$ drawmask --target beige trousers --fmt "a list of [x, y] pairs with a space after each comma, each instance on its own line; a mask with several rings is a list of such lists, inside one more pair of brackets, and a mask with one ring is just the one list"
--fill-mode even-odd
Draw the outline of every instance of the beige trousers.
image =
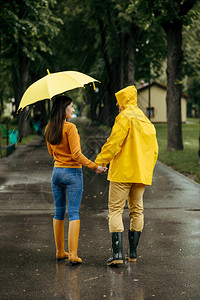
[[123, 232], [124, 230], [122, 215], [126, 201], [128, 199], [128, 203], [130, 222], [130, 231], [142, 231], [144, 226], [143, 205], [143, 196], [145, 189], [145, 185], [141, 184], [133, 183], [128, 183], [110, 182], [109, 191], [109, 216], [108, 214], [109, 220], [109, 232]]

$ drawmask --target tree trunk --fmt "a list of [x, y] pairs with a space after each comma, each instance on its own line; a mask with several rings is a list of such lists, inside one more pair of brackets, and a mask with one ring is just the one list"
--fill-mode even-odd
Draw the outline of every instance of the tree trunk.
[[130, 42], [128, 54], [128, 85], [134, 85], [134, 81], [135, 65], [134, 46], [134, 40], [132, 36], [132, 33], [130, 33]]
[[122, 33], [120, 37], [120, 87], [121, 89], [124, 88], [124, 83], [125, 81], [124, 79], [125, 75], [124, 77], [125, 61], [125, 47], [124, 38], [124, 34]]
[[97, 120], [96, 112], [97, 104], [96, 97], [97, 95], [93, 92], [95, 91], [90, 90], [89, 92], [88, 90], [87, 97], [88, 98], [90, 105], [89, 117], [92, 121], [96, 122]]
[[2, 115], [3, 111], [3, 91], [1, 91], [0, 96], [0, 117]]
[[47, 119], [49, 115], [47, 115], [46, 106], [46, 102], [48, 106], [48, 102], [49, 103], [51, 102], [48, 100], [46, 101], [42, 101], [38, 102], [38, 108], [41, 113], [41, 117], [42, 129], [47, 123]]
[[[114, 76], [112, 70], [107, 53], [106, 48], [106, 35], [105, 31], [106, 29], [104, 25], [102, 20], [98, 18], [98, 21], [101, 39], [101, 45], [102, 53], [104, 60], [108, 76], [107, 87], [106, 86], [108, 93], [108, 97], [105, 98], [105, 103], [104, 110], [106, 109], [110, 117], [107, 120], [108, 126], [112, 126], [114, 122], [113, 121], [114, 117], [113, 116], [116, 109], [116, 101], [114, 93]], [[107, 93], [103, 94], [106, 95]]]
[[[21, 52], [23, 51], [19, 51], [19, 72], [20, 73], [16, 72], [15, 77], [15, 84], [14, 82], [15, 90], [15, 96], [16, 110], [18, 107], [21, 99], [23, 95], [23, 94], [28, 86], [29, 70], [30, 60]], [[18, 115], [18, 122], [19, 140], [21, 141], [23, 137], [26, 137], [30, 132], [30, 126], [28, 116], [29, 118], [29, 112], [27, 108], [26, 108], [21, 111], [21, 109]]]
[[110, 113], [109, 111], [110, 107], [108, 105], [108, 101], [109, 97], [108, 93], [108, 89], [105, 87], [100, 93], [100, 102], [98, 116], [98, 122], [108, 126], [109, 128], [110, 124]]
[[167, 110], [167, 140], [168, 138], [167, 146], [167, 150], [173, 151], [174, 150], [183, 150], [182, 133], [181, 106], [181, 97], [182, 75], [182, 60], [183, 56], [182, 49], [182, 25], [181, 21], [176, 20], [172, 24], [168, 23], [163, 26], [165, 31], [167, 35], [167, 94], [166, 98]]

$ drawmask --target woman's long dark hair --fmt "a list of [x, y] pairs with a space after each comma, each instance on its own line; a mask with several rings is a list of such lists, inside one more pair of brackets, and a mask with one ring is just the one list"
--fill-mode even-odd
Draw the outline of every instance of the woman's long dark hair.
[[53, 105], [50, 115], [50, 120], [46, 128], [45, 133], [45, 137], [48, 142], [53, 145], [57, 145], [61, 143], [62, 139], [62, 135], [63, 123], [66, 118], [66, 113], [65, 111], [67, 106], [71, 104], [72, 100], [72, 99], [66, 96], [62, 95], [57, 97], [54, 102]]

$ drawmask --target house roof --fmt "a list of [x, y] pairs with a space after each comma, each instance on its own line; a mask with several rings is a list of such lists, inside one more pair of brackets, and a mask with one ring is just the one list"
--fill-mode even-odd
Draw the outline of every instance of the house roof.
[[[152, 81], [150, 85], [151, 87], [153, 86], [157, 86], [159, 88], [166, 90], [167, 88], [167, 86], [161, 83], [160, 83], [153, 81], [153, 83]], [[139, 93], [144, 90], [148, 88], [149, 88], [149, 83], [143, 83], [141, 86], [137, 87], [137, 89], [138, 93]], [[183, 98], [188, 99], [189, 97], [190, 96], [184, 93], [181, 94]]]

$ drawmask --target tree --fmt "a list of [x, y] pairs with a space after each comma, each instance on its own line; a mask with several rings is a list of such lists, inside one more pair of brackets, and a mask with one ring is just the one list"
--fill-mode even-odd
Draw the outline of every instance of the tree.
[[[149, 69], [149, 62], [151, 57], [151, 64], [155, 71], [159, 72], [161, 62], [166, 53], [164, 49], [165, 43], [162, 33], [155, 22], [151, 28], [141, 20], [135, 5], [130, 6], [130, 0], [91, 0], [89, 1], [67, 0], [67, 7], [65, 1], [60, 1], [54, 12], [64, 20], [64, 24], [59, 34], [54, 41], [54, 49], [57, 54], [57, 58], [53, 60], [52, 67], [53, 71], [60, 70], [78, 70], [94, 77], [100, 80], [99, 93], [94, 93], [92, 90], [86, 89], [87, 98], [87, 102], [90, 106], [90, 116], [92, 120], [97, 120], [102, 124], [112, 125], [117, 112], [116, 105], [115, 92], [129, 84], [133, 84], [147, 76]], [[146, 43], [150, 37], [151, 41], [147, 47]], [[156, 56], [153, 55], [155, 48], [154, 44], [156, 44]]]
[[[155, 23], [150, 27], [146, 24], [142, 20], [137, 9], [137, 5], [132, 1], [124, 0], [103, 1], [93, 0], [96, 19], [99, 25], [99, 34], [101, 38], [101, 48], [107, 72], [108, 80], [107, 84], [108, 88], [109, 101], [114, 104], [108, 110], [110, 114], [113, 114], [113, 107], [115, 104], [114, 92], [127, 85], [136, 84], [136, 81], [144, 77], [149, 71], [150, 60], [154, 69], [158, 71], [165, 53], [163, 49], [164, 42], [162, 33], [156, 25]], [[154, 44], [155, 40], [159, 40], [157, 43], [156, 56], [151, 55], [152, 53], [152, 49], [155, 49]], [[150, 39], [151, 37], [151, 42], [148, 47], [144, 47]]]
[[200, 117], [200, 42], [199, 38], [200, 34], [200, 4], [196, 9], [191, 11], [191, 14], [193, 17], [192, 23], [185, 27], [183, 31], [183, 49], [184, 53], [183, 68], [183, 75], [185, 75], [186, 83], [185, 91], [189, 94], [190, 97], [188, 103], [188, 114], [190, 115], [192, 107], [195, 107], [196, 115]]
[[[58, 25], [61, 24], [61, 20], [53, 15], [52, 8], [56, 1], [52, 0], [48, 1], [42, 0], [23, 0], [17, 1], [14, 0], [10, 1], [1, 1], [0, 25], [1, 41], [1, 59], [6, 60], [8, 63], [7, 73], [12, 74], [12, 80], [10, 84], [14, 93], [16, 109], [17, 109], [21, 98], [29, 83], [30, 77], [30, 70], [32, 62], [39, 62], [44, 57], [43, 55], [47, 53], [51, 55], [52, 54], [52, 50], [50, 46], [53, 38], [56, 36], [59, 30]], [[24, 111], [19, 113], [19, 134], [21, 138], [27, 134], [28, 130], [28, 125], [26, 109]]]
[[[100, 50], [99, 38], [96, 33], [98, 27], [95, 19], [91, 17], [91, 3], [87, 0], [80, 1], [76, 0], [67, 0], [67, 6], [65, 1], [60, 1], [59, 5], [56, 8], [56, 15], [59, 15], [63, 19], [64, 23], [61, 31], [54, 41], [54, 46], [57, 57], [54, 61], [52, 67], [53, 71], [64, 70], [76, 70], [87, 74], [101, 81], [100, 95], [102, 92], [102, 87], [104, 84], [102, 78], [104, 79], [104, 63], [102, 57], [99, 56]], [[93, 120], [97, 120], [97, 113], [99, 106], [99, 102], [97, 95], [91, 87], [85, 89], [84, 94], [88, 96], [82, 98], [90, 107], [90, 112], [89, 117]]]
[[191, 17], [188, 13], [199, 0], [166, 0], [146, 0], [140, 2], [141, 8], [145, 15], [152, 18], [152, 15], [163, 28], [166, 34], [167, 42], [167, 94], [166, 98], [167, 106], [167, 129], [168, 137], [167, 150], [183, 150], [181, 115], [181, 99], [182, 77], [182, 62], [183, 58], [182, 43], [182, 33], [183, 25], [191, 21]]

